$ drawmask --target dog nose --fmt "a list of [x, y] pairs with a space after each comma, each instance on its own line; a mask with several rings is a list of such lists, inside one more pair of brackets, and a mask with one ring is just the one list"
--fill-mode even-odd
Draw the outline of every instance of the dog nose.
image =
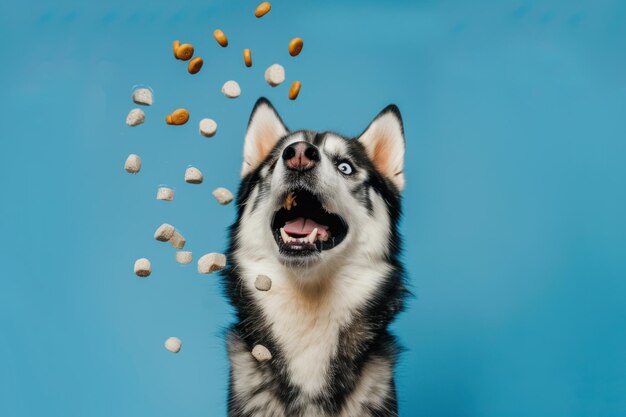
[[313, 168], [320, 159], [318, 148], [310, 143], [304, 141], [300, 141], [292, 144], [285, 148], [283, 152], [282, 157], [288, 169], [301, 171], [305, 171]]

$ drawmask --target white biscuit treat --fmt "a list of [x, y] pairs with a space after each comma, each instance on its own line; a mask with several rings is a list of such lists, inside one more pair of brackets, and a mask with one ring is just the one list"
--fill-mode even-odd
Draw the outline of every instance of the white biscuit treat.
[[176, 262], [180, 264], [188, 264], [192, 262], [192, 252], [188, 251], [177, 251], [176, 254]]
[[225, 267], [226, 263], [226, 259], [225, 255], [218, 253], [210, 253], [201, 257], [198, 261], [198, 272], [206, 274], [221, 270]]
[[222, 205], [226, 205], [230, 203], [233, 199], [233, 195], [228, 189], [221, 187], [215, 189], [212, 193], [212, 194], [218, 202]]
[[165, 223], [160, 226], [159, 226], [155, 232], [154, 237], [157, 240], [162, 242], [166, 242], [170, 240], [173, 236], [175, 232], [175, 228], [172, 225]]
[[138, 108], [135, 108], [130, 111], [127, 116], [126, 120], [126, 124], [129, 126], [136, 126], [141, 124], [144, 123], [145, 117], [144, 111]]
[[170, 244], [177, 249], [183, 249], [186, 243], [186, 241], [184, 237], [176, 230], [175, 230], [172, 236], [169, 240]]
[[164, 223], [155, 231], [154, 238], [159, 241], [164, 242], [168, 242], [174, 247], [178, 249], [183, 249], [186, 243], [185, 239], [171, 224]]
[[164, 345], [166, 349], [173, 353], [177, 353], [181, 350], [182, 344], [181, 340], [179, 338], [175, 337], [170, 337], [165, 341]]
[[173, 201], [174, 197], [174, 191], [172, 188], [166, 187], [159, 187], [157, 193], [156, 199], [158, 200], [169, 201]]
[[125, 162], [124, 168], [128, 173], [135, 174], [139, 172], [141, 168], [141, 159], [138, 155], [134, 154], [130, 154], [127, 158]]
[[260, 291], [268, 291], [271, 289], [272, 283], [271, 279], [268, 276], [264, 275], [258, 275], [255, 280], [255, 288]]
[[271, 353], [265, 346], [258, 344], [256, 345], [255, 345], [251, 353], [252, 355], [257, 361], [262, 362], [268, 361], [272, 359], [272, 357]]
[[273, 87], [277, 86], [282, 83], [285, 79], [285, 71], [283, 67], [279, 64], [274, 64], [266, 69], [265, 74], [265, 79], [269, 85]]
[[132, 98], [133, 102], [137, 104], [149, 106], [153, 104], [153, 100], [152, 91], [148, 88], [138, 88], [133, 91]]
[[143, 278], [148, 277], [151, 273], [151, 262], [146, 258], [140, 258], [135, 261], [134, 266], [134, 273], [139, 277]]
[[199, 184], [203, 182], [203, 176], [202, 172], [198, 169], [194, 167], [188, 167], [185, 172], [185, 177], [184, 175], [185, 182], [193, 184]]
[[209, 138], [214, 136], [217, 130], [217, 124], [214, 120], [207, 118], [203, 118], [199, 123], [199, 131], [202, 136], [209, 137]]
[[241, 92], [241, 90], [239, 84], [235, 81], [231, 80], [226, 82], [223, 86], [221, 91], [226, 97], [231, 98], [236, 98], [240, 96]]

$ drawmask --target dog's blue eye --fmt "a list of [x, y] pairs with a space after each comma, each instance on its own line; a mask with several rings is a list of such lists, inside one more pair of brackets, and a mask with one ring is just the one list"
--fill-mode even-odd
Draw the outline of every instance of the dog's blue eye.
[[338, 170], [344, 174], [347, 175], [351, 175], [353, 171], [353, 167], [347, 162], [342, 162], [337, 165]]

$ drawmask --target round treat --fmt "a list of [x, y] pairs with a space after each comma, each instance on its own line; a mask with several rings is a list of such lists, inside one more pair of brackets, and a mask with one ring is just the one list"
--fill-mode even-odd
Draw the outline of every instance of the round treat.
[[127, 116], [126, 120], [126, 124], [129, 126], [136, 126], [141, 124], [145, 122], [145, 116], [144, 111], [138, 108], [135, 108], [130, 111]]
[[220, 204], [225, 205], [229, 204], [233, 199], [233, 195], [228, 189], [221, 187], [219, 187], [212, 192], [213, 195]]
[[217, 124], [214, 120], [207, 118], [205, 118], [200, 121], [199, 126], [199, 130], [200, 134], [206, 137], [212, 137], [216, 134], [217, 128]]
[[218, 29], [214, 31], [214, 36], [217, 42], [223, 47], [227, 47], [228, 45], [228, 40], [226, 36], [222, 30]]
[[188, 167], [185, 172], [185, 174], [184, 178], [187, 183], [195, 184], [199, 184], [203, 182], [203, 176], [202, 172], [198, 169], [194, 167]]
[[166, 242], [170, 240], [174, 234], [175, 233], [175, 229], [172, 225], [165, 223], [164, 223], [155, 231], [154, 238], [159, 241]]
[[192, 256], [192, 252], [188, 251], [177, 251], [176, 254], [176, 262], [180, 264], [187, 264], [191, 263], [193, 258]]
[[177, 249], [183, 249], [186, 243], [186, 241], [184, 237], [176, 230], [175, 230], [172, 236], [169, 240], [170, 244]]
[[249, 48], [245, 48], [244, 51], [243, 56], [244, 54], [244, 62], [246, 67], [251, 67], [252, 65], [251, 51]]
[[174, 42], [173, 40], [173, 45], [172, 45], [174, 56], [177, 59], [179, 59], [177, 55], [177, 50], [180, 46], [180, 42], [179, 40], [175, 40]]
[[138, 88], [133, 91], [132, 98], [133, 102], [137, 104], [149, 106], [153, 104], [153, 100], [152, 91], [148, 88]]
[[198, 272], [201, 273], [206, 274], [221, 270], [225, 267], [226, 263], [226, 259], [225, 255], [218, 253], [210, 253], [201, 257], [198, 261]]
[[151, 274], [151, 265], [150, 261], [146, 258], [140, 258], [135, 261], [134, 267], [134, 271], [137, 276], [142, 278], [147, 277]]
[[165, 119], [167, 124], [172, 125], [174, 124], [172, 120], [172, 119], [171, 115], [167, 115]]
[[192, 45], [190, 44], [181, 44], [176, 50], [175, 55], [177, 58], [186, 61], [190, 59], [193, 55], [194, 53], [194, 49]]
[[[189, 119], [190, 116], [188, 111], [183, 108], [182, 108], [175, 110], [171, 115], [171, 120], [172, 124], [177, 125], [182, 125], [186, 123]], [[167, 119], [166, 117], [166, 121], [167, 123]]]
[[174, 197], [174, 191], [172, 188], [166, 187], [159, 187], [157, 193], [156, 199], [158, 200], [169, 201], [173, 201]]
[[271, 9], [271, 4], [268, 2], [262, 2], [262, 3], [258, 5], [255, 11], [255, 15], [258, 19], [268, 13]]
[[255, 280], [255, 288], [260, 291], [268, 291], [271, 289], [272, 283], [271, 279], [265, 275], [258, 275]]
[[239, 85], [236, 81], [230, 80], [225, 83], [222, 88], [222, 92], [226, 97], [231, 98], [236, 98], [240, 96], [241, 92], [240, 86]]
[[176, 337], [169, 337], [165, 342], [164, 344], [165, 348], [171, 352], [175, 353], [179, 352], [182, 346], [182, 343], [180, 339]]
[[294, 100], [298, 97], [301, 87], [301, 85], [300, 81], [294, 81], [291, 86], [288, 96], [289, 100]]
[[124, 169], [129, 173], [135, 174], [139, 172], [141, 168], [141, 159], [138, 155], [134, 154], [130, 154], [127, 158], [125, 162]]
[[265, 78], [270, 86], [274, 87], [284, 82], [285, 78], [285, 72], [284, 67], [278, 64], [274, 64], [266, 69], [265, 74]]
[[271, 353], [265, 346], [258, 344], [256, 345], [255, 345], [251, 353], [252, 355], [257, 361], [262, 362], [268, 361], [272, 359], [272, 357]]
[[302, 38], [297, 37], [295, 38], [294, 38], [289, 42], [288, 49], [290, 55], [295, 57], [296, 56], [300, 53], [303, 47], [303, 42]]
[[203, 60], [201, 57], [197, 57], [188, 62], [188, 71], [190, 74], [194, 74], [198, 73], [201, 69], [203, 65]]

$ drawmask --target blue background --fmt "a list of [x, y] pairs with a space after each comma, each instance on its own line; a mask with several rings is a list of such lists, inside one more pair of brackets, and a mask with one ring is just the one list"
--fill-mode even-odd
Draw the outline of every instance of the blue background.
[[[156, 227], [166, 221], [179, 227], [195, 255], [226, 248], [226, 227], [234, 218], [234, 206], [219, 207], [209, 192], [216, 186], [237, 187], [244, 127], [254, 102], [261, 94], [270, 98], [291, 128], [333, 129], [356, 136], [387, 103], [398, 103], [404, 117], [407, 143], [405, 213], [402, 229], [406, 240], [405, 258], [415, 298], [393, 327], [407, 348], [397, 370], [401, 416], [626, 416], [626, 3], [619, 1], [357, 1], [273, 1], [273, 10], [261, 20], [252, 16], [256, 1], [137, 2], [61, 2], [3, 2], [0, 29], [1, 152], [0, 335], [0, 416], [224, 416], [228, 367], [221, 334], [232, 318], [215, 277], [196, 274], [195, 265], [177, 266], [172, 248], [151, 238]], [[131, 129], [124, 124], [133, 85], [150, 85], [155, 91], [155, 105], [146, 109], [146, 124]], [[192, 42], [206, 63], [198, 76], [187, 75], [186, 64], [172, 58], [172, 39]], [[264, 68], [276, 62], [285, 65], [288, 82], [272, 90], [263, 80]], [[191, 110], [191, 122], [181, 127], [165, 126], [164, 116], [179, 106]], [[146, 256], [153, 261], [153, 274], [143, 281], [132, 275], [133, 260]], [[205, 116], [218, 121], [218, 134], [210, 140], [199, 136], [196, 123]], [[124, 159], [131, 151], [143, 157], [143, 169], [136, 177], [123, 172]], [[202, 169], [206, 178], [202, 186], [185, 184], [182, 174], [189, 163]], [[219, 89], [228, 79], [240, 81], [242, 97], [227, 101]], [[174, 203], [154, 200], [159, 183], [177, 188]], [[175, 356], [163, 348], [164, 339], [173, 334], [184, 340], [182, 352]], [[303, 53], [294, 60], [285, 49], [294, 35], [305, 38]], [[221, 49], [210, 36], [218, 26], [231, 38], [229, 48]], [[285, 96], [293, 79], [303, 82], [300, 98], [292, 103]], [[242, 48], [252, 47], [254, 67], [242, 66]]]

